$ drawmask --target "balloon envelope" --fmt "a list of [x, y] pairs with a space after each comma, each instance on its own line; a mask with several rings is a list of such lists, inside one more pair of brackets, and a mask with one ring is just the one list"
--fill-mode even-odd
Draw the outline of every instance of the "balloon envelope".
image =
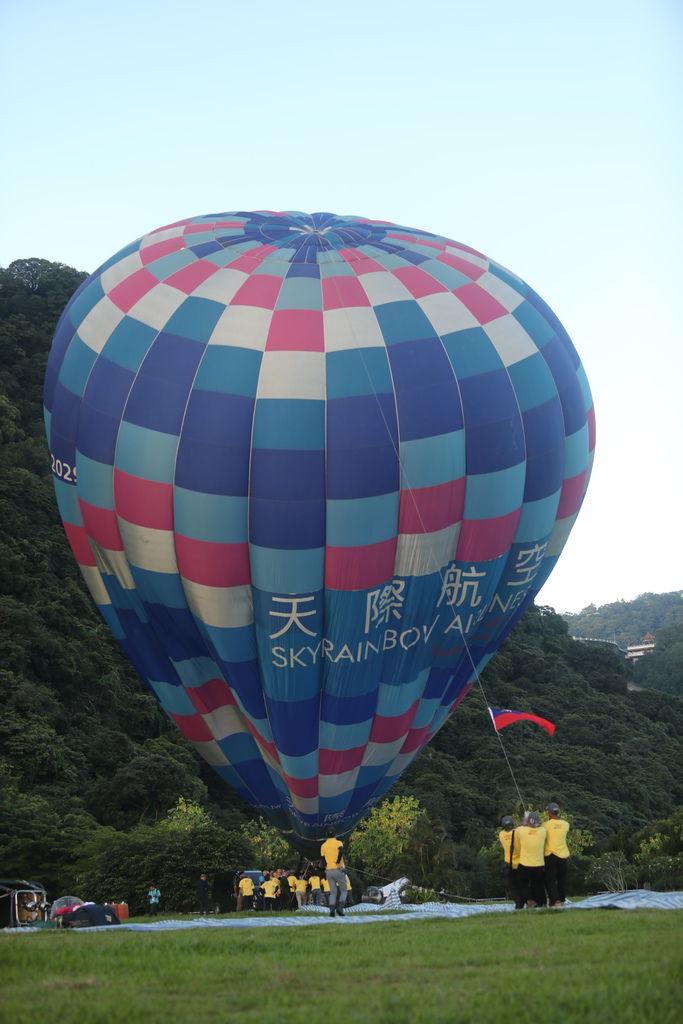
[[304, 849], [333, 824], [344, 834], [376, 803], [440, 727], [547, 578], [562, 548], [586, 490], [594, 442], [592, 403], [583, 368], [563, 327], [539, 296], [519, 278], [470, 247], [430, 233], [361, 218], [265, 212], [220, 213], [167, 225], [125, 247], [88, 279], [70, 301], [57, 328], [46, 373], [45, 418], [60, 514], [86, 583], [115, 637], [168, 715], [225, 781]]

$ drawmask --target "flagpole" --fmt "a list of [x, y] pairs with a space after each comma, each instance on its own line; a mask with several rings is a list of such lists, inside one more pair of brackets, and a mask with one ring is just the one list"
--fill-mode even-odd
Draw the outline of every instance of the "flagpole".
[[526, 805], [518, 784], [499, 731], [496, 729], [495, 724], [489, 703], [479, 673], [472, 657], [465, 636], [460, 626], [460, 632], [464, 647], [471, 665], [476, 681], [478, 685], [496, 735], [506, 762], [521, 805], [525, 813], [526, 811]]
[[513, 770], [503, 743], [501, 735], [495, 726], [488, 701], [484, 692], [483, 686], [479, 677], [477, 677], [480, 689], [487, 706], [494, 730], [499, 742], [503, 755], [505, 759], [518, 795], [520, 803], [524, 812], [526, 812], [526, 805], [520, 790]]

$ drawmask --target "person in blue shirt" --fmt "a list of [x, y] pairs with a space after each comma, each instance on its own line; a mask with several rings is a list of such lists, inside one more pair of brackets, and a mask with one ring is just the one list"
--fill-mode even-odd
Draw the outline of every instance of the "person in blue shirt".
[[150, 915], [156, 915], [158, 914], [161, 891], [152, 883], [149, 887], [147, 894]]

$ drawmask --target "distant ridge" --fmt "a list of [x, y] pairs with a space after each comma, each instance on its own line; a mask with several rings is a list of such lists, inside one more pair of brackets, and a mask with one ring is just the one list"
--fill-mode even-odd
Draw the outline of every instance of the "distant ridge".
[[591, 604], [578, 613], [561, 613], [573, 637], [609, 641], [623, 649], [632, 644], [637, 644], [646, 633], [656, 634], [659, 629], [677, 622], [683, 623], [683, 589], [663, 594], [645, 593], [630, 601], [619, 601], [598, 606]]

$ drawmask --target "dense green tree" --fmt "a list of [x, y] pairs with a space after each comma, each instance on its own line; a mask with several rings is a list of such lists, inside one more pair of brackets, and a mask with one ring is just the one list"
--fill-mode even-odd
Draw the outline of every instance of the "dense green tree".
[[[527, 806], [543, 807], [553, 797], [576, 815], [577, 827], [589, 827], [598, 840], [626, 826], [639, 827], [683, 803], [683, 787], [678, 763], [683, 725], [683, 701], [649, 691], [633, 692], [627, 689], [628, 672], [615, 653], [571, 641], [561, 617], [549, 609], [531, 609], [507, 640], [466, 699], [420, 757], [396, 784], [398, 793], [415, 793], [432, 819], [443, 823], [452, 837], [477, 847], [488, 843], [489, 828], [503, 814], [520, 810], [520, 792]], [[553, 739], [531, 723], [518, 723], [496, 735], [487, 712], [487, 704], [535, 712], [558, 724]]]
[[94, 834], [98, 824], [73, 800], [65, 813], [48, 798], [21, 789], [10, 779], [0, 775], [0, 863], [4, 877], [26, 877], [42, 881], [53, 898], [66, 892], [73, 883], [73, 865], [86, 840]]
[[656, 646], [654, 650], [639, 659], [634, 666], [634, 680], [638, 685], [683, 697], [683, 620], [660, 628], [656, 634]]
[[4, 873], [38, 874], [56, 895], [69, 882], [71, 867], [85, 840], [104, 825], [122, 829], [158, 819], [182, 797], [207, 802], [219, 829], [238, 829], [249, 813], [239, 799], [224, 787], [170, 723], [121, 654], [87, 593], [59, 522], [42, 422], [42, 382], [51, 338], [62, 307], [87, 275], [45, 260], [21, 260], [0, 271], [0, 518], [4, 526], [0, 536], [0, 701], [0, 862]]
[[611, 892], [621, 892], [630, 888], [635, 884], [636, 876], [636, 871], [621, 851], [612, 851], [602, 854], [594, 860], [587, 873], [587, 880], [594, 883], [601, 889]]
[[395, 796], [384, 801], [372, 810], [352, 834], [347, 844], [348, 859], [354, 862], [357, 868], [378, 877], [389, 878], [395, 874], [400, 856], [405, 852], [414, 833], [415, 828], [423, 813], [417, 799], [412, 796]]
[[244, 840], [251, 850], [254, 859], [249, 865], [243, 864], [245, 868], [256, 867], [263, 868], [292, 867], [298, 863], [299, 855], [294, 849], [274, 827], [261, 819], [246, 822], [240, 830]]
[[188, 912], [196, 908], [195, 884], [201, 872], [214, 876], [221, 872], [231, 874], [242, 865], [252, 861], [253, 853], [240, 831], [225, 831], [208, 814], [179, 816], [171, 813], [154, 825], [139, 825], [126, 832], [100, 827], [82, 844], [73, 872], [72, 884], [78, 892], [85, 892], [97, 901], [126, 901], [132, 914], [140, 914], [146, 909], [145, 893], [153, 882], [162, 892], [161, 908], [167, 912]]

